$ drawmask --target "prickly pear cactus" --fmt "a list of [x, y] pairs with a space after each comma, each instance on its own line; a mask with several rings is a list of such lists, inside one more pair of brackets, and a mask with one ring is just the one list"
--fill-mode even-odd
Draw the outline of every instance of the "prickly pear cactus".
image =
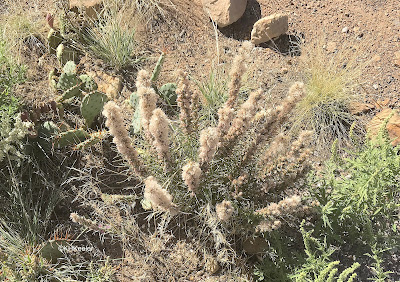
[[81, 85], [79, 84], [68, 89], [63, 93], [59, 99], [60, 102], [62, 102], [72, 98], [75, 97], [81, 98], [82, 96]]
[[165, 59], [165, 53], [163, 52], [160, 56], [154, 69], [152, 74], [151, 81], [153, 82], [157, 80], [161, 71], [162, 66]]
[[91, 92], [97, 90], [98, 86], [97, 84], [91, 76], [84, 74], [79, 77], [82, 82], [82, 86], [81, 87], [82, 91], [89, 92]]
[[64, 91], [68, 90], [77, 85], [81, 82], [79, 78], [77, 77], [76, 72], [76, 66], [74, 62], [72, 61], [68, 61], [65, 65], [63, 69], [63, 73], [61, 75], [57, 84], [57, 88], [62, 90]]
[[63, 65], [67, 63], [69, 61], [77, 61], [78, 59], [78, 52], [75, 50], [71, 48], [64, 46], [64, 44], [59, 44], [56, 50], [56, 54], [59, 61], [61, 65]]
[[73, 150], [84, 150], [100, 142], [104, 139], [107, 134], [106, 131], [99, 131], [90, 134], [90, 138], [80, 143], [73, 147]]
[[63, 68], [63, 72], [69, 75], [76, 74], [77, 67], [74, 61], [70, 61], [66, 62], [66, 63]]
[[69, 242], [65, 239], [60, 239], [62, 240], [50, 240], [46, 242], [43, 244], [41, 250], [40, 248], [40, 253], [42, 257], [53, 263], [56, 263], [59, 258], [63, 257], [63, 253], [60, 250], [60, 246], [67, 246]]
[[176, 91], [177, 85], [174, 83], [169, 83], [165, 84], [158, 89], [158, 93], [169, 105], [174, 106], [176, 105], [176, 101], [177, 97]]
[[135, 134], [139, 133], [141, 130], [141, 116], [139, 108], [139, 101], [140, 97], [138, 96], [137, 92], [133, 92], [130, 97], [130, 103], [131, 105], [135, 110], [132, 121], [132, 123], [131, 125]]
[[91, 125], [95, 118], [102, 110], [104, 105], [107, 100], [107, 95], [103, 93], [98, 91], [94, 91], [86, 95], [85, 96], [82, 101], [81, 106], [81, 113], [85, 120], [88, 127]]
[[58, 134], [60, 130], [59, 129], [56, 124], [50, 121], [46, 121], [39, 126], [37, 130], [38, 134], [37, 142], [44, 151], [48, 152], [52, 149], [51, 139]]
[[57, 83], [56, 78], [57, 78], [55, 74], [55, 70], [54, 69], [50, 71], [49, 74], [48, 79], [49, 77], [49, 83], [50, 87], [54, 89], [55, 90], [57, 90]]
[[50, 54], [56, 54], [57, 47], [62, 43], [63, 39], [63, 38], [61, 35], [60, 31], [57, 31], [53, 29], [50, 29], [47, 39], [48, 39], [48, 42]]
[[76, 145], [86, 140], [86, 139], [90, 138], [90, 134], [84, 130], [82, 129], [75, 129], [67, 131], [66, 131], [59, 134], [55, 137], [54, 143], [54, 147], [57, 148], [62, 148], [71, 145]]

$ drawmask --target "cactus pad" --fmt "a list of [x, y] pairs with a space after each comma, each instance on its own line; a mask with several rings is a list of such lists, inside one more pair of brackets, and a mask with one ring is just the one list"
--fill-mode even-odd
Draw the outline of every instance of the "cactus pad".
[[60, 32], [53, 29], [51, 29], [48, 34], [48, 38], [47, 36], [49, 48], [50, 54], [56, 54], [57, 47], [62, 43], [63, 39]]
[[73, 147], [74, 150], [84, 150], [102, 141], [106, 135], [107, 135], [105, 131], [99, 131], [90, 134], [90, 138], [80, 143]]
[[74, 74], [72, 74], [62, 73], [57, 84], [57, 88], [62, 90], [65, 91], [73, 87], [78, 85], [81, 82], [79, 78]]
[[44, 244], [40, 250], [40, 255], [41, 253], [42, 257], [53, 263], [56, 263], [58, 258], [59, 258], [63, 257], [63, 253], [60, 250], [60, 246], [67, 246], [68, 244], [67, 240], [66, 239], [63, 239], [59, 240], [50, 240], [44, 243]]
[[55, 70], [54, 69], [50, 71], [49, 74], [48, 79], [49, 77], [49, 85], [55, 90], [57, 89], [57, 85], [56, 78], [57, 78], [55, 74]]
[[69, 75], [76, 74], [76, 67], [77, 69], [75, 62], [73, 61], [70, 61], [66, 62], [66, 63], [63, 68], [63, 72]]
[[97, 90], [98, 86], [97, 84], [91, 76], [84, 74], [79, 77], [82, 82], [82, 86], [81, 87], [82, 91], [89, 92], [91, 92]]
[[168, 104], [172, 106], [176, 105], [177, 94], [176, 93], [177, 85], [174, 83], [168, 83], [166, 84], [165, 84], [158, 89], [158, 93]]
[[163, 52], [160, 56], [154, 69], [151, 77], [151, 81], [153, 82], [157, 80], [161, 71], [162, 66], [165, 59], [165, 53]]
[[64, 44], [60, 44], [57, 48], [56, 50], [56, 54], [59, 61], [61, 65], [65, 65], [67, 62], [72, 61], [78, 60], [78, 55], [77, 51], [71, 48], [64, 46]]
[[71, 130], [64, 132], [61, 133], [55, 137], [54, 146], [57, 148], [62, 148], [71, 145], [75, 145], [80, 143], [89, 138], [90, 138], [90, 134], [85, 131], [86, 130], [80, 129], [73, 129], [75, 130]]
[[67, 100], [73, 97], [81, 97], [82, 95], [81, 88], [79, 84], [78, 84], [65, 91], [60, 98], [60, 102]]
[[81, 106], [81, 113], [85, 120], [87, 126], [90, 126], [95, 118], [102, 110], [104, 105], [107, 100], [107, 95], [103, 93], [98, 91], [95, 91], [88, 94], [83, 98]]

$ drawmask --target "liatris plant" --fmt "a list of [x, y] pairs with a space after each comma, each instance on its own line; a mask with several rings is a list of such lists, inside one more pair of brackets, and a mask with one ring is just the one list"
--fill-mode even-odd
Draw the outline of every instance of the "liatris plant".
[[[150, 76], [144, 71], [139, 72], [137, 84], [140, 101], [139, 108], [144, 137], [137, 137], [134, 143], [129, 141], [121, 121], [116, 118], [118, 111], [113, 101], [106, 104], [104, 112], [108, 126], [119, 151], [133, 168], [134, 173], [144, 182], [143, 205], [150, 206], [155, 211], [177, 216], [193, 215], [197, 223], [192, 225], [190, 234], [199, 234], [204, 240], [209, 240], [209, 236], [203, 237], [206, 233], [195, 229], [198, 225], [212, 233], [216, 249], [220, 250], [224, 246], [231, 251], [226, 226], [235, 226], [235, 233], [246, 234], [260, 232], [268, 232], [278, 228], [297, 214], [303, 214], [304, 204], [300, 196], [292, 192], [290, 197], [285, 196], [281, 191], [293, 186], [300, 175], [309, 168], [307, 159], [311, 152], [304, 147], [311, 133], [305, 132], [295, 141], [284, 139], [279, 131], [282, 124], [287, 122], [291, 111], [304, 94], [304, 84], [296, 83], [291, 87], [288, 95], [279, 106], [272, 109], [264, 109], [264, 90], [260, 89], [251, 92], [245, 102], [239, 105], [238, 96], [242, 74], [246, 71], [247, 60], [251, 51], [251, 43], [245, 42], [233, 64], [228, 100], [214, 115], [220, 118], [213, 128], [208, 126], [212, 123], [205, 117], [199, 117], [197, 126], [193, 119], [192, 111], [201, 107], [190, 88], [190, 82], [185, 74], [181, 71], [177, 90], [178, 98], [179, 117], [168, 118], [161, 108], [156, 108], [156, 95], [150, 87]], [[289, 150], [279, 149], [276, 143], [281, 139], [287, 141]], [[276, 187], [283, 183], [287, 186], [280, 189], [264, 189], [268, 185]], [[281, 172], [280, 162], [293, 169]], [[226, 256], [222, 255], [218, 260], [226, 262]], [[143, 167], [139, 173], [135, 167]], [[292, 181], [285, 181], [289, 176]]]

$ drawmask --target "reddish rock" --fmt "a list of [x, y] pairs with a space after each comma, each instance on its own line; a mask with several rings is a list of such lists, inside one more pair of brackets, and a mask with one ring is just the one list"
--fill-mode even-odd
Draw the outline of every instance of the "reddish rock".
[[203, 7], [206, 13], [210, 16], [212, 20], [216, 22], [219, 27], [224, 27], [229, 25], [235, 22], [241, 18], [244, 13], [246, 9], [247, 4], [247, 0], [202, 0]]
[[367, 126], [367, 129], [370, 134], [370, 138], [375, 138], [379, 132], [380, 129], [384, 121], [393, 113], [393, 116], [390, 118], [386, 127], [393, 146], [396, 146], [400, 144], [400, 116], [399, 111], [387, 108], [378, 113], [370, 122]]
[[359, 115], [364, 114], [374, 109], [376, 107], [372, 104], [355, 102], [350, 104], [349, 109], [350, 113], [354, 115]]
[[259, 44], [270, 41], [272, 39], [286, 33], [288, 30], [288, 16], [283, 14], [274, 14], [263, 18], [257, 21], [254, 25], [251, 34], [251, 40], [253, 44]]

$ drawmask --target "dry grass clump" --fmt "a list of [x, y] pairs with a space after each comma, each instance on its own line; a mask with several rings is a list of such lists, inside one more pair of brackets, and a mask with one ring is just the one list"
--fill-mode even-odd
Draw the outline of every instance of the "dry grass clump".
[[17, 58], [21, 58], [21, 53], [28, 47], [30, 51], [39, 49], [42, 54], [45, 52], [46, 48], [44, 41], [45, 35], [47, 31], [44, 17], [45, 5], [52, 6], [51, 1], [19, 1], [21, 0], [14, 1], [6, 0], [1, 4], [5, 6], [0, 11], [0, 29], [1, 37], [7, 38], [7, 44], [13, 55]]
[[126, 20], [129, 15], [130, 14], [124, 13], [125, 9], [123, 6], [116, 5], [106, 6], [98, 15], [98, 20], [95, 21], [88, 19], [89, 26], [78, 31], [83, 40], [81, 44], [78, 40], [76, 43], [81, 46], [82, 49], [96, 58], [102, 59], [105, 64], [120, 69], [130, 66], [135, 65], [138, 61], [135, 56], [138, 54], [137, 49], [137, 44], [135, 38], [135, 29]]
[[[206, 269], [209, 273], [215, 273], [221, 266], [230, 269], [240, 258], [235, 248], [235, 237], [243, 240], [260, 232], [269, 232], [284, 224], [283, 217], [288, 221], [296, 221], [296, 207], [302, 205], [300, 196], [295, 194], [292, 198], [285, 200], [285, 193], [280, 192], [295, 186], [300, 175], [307, 170], [306, 161], [311, 152], [306, 149], [309, 132], [303, 133], [296, 140], [288, 140], [288, 150], [277, 151], [275, 143], [282, 137], [273, 138], [278, 134], [282, 124], [287, 123], [290, 113], [304, 94], [304, 86], [301, 82], [294, 85], [280, 105], [272, 109], [265, 109], [264, 95], [265, 91], [261, 89], [253, 91], [241, 105], [238, 96], [242, 77], [252, 45], [245, 42], [233, 64], [228, 100], [212, 114], [218, 117], [218, 123], [213, 123], [209, 115], [198, 119], [200, 131], [187, 121], [192, 119], [192, 102], [189, 82], [184, 75], [180, 75], [179, 100], [179, 114], [169, 120], [161, 108], [157, 108], [157, 98], [149, 86], [149, 74], [143, 71], [139, 72], [137, 83], [143, 136], [136, 136], [135, 142], [131, 142], [122, 121], [118, 122], [117, 131], [115, 123], [118, 110], [112, 101], [105, 106], [106, 124], [110, 129], [118, 150], [135, 172], [126, 178], [135, 177], [140, 183], [136, 189], [138, 197], [142, 199], [141, 205], [146, 211], [148, 222], [154, 222], [154, 226], [137, 226], [133, 221], [129, 227], [124, 226], [130, 217], [132, 208], [141, 213], [140, 207], [134, 204], [129, 208], [118, 205], [107, 206], [97, 203], [92, 206], [99, 218], [107, 218], [95, 222], [106, 221], [111, 226], [108, 232], [113, 234], [120, 233], [124, 240], [126, 253], [134, 253], [133, 243], [149, 237], [139, 237], [149, 232], [158, 238], [170, 232], [199, 243], [204, 256], [209, 258]], [[276, 201], [280, 214], [274, 214], [273, 220], [257, 211], [266, 207], [271, 207]], [[281, 190], [262, 188], [269, 184], [272, 177], [276, 183], [284, 183]], [[283, 171], [275, 161], [293, 168], [289, 171]], [[113, 220], [105, 210], [112, 210], [118, 219]], [[118, 137], [123, 133], [125, 140], [122, 147]], [[274, 225], [260, 229], [259, 225], [266, 225], [268, 220]], [[143, 166], [139, 173], [136, 169], [138, 162]], [[124, 155], [132, 151], [133, 159]], [[285, 218], [285, 212], [289, 213], [290, 208], [291, 216]], [[153, 242], [153, 248], [162, 242]], [[163, 253], [164, 260], [168, 253]], [[297, 173], [295, 178], [290, 175]], [[271, 175], [265, 176], [266, 171]], [[292, 181], [285, 181], [288, 177]], [[267, 155], [275, 157], [270, 159]]]
[[294, 114], [294, 129], [302, 128], [314, 130], [316, 139], [319, 146], [326, 148], [337, 138], [344, 145], [349, 138], [349, 128], [356, 119], [349, 111], [349, 107], [350, 103], [360, 100], [360, 85], [363, 71], [368, 63], [364, 57], [361, 48], [345, 46], [329, 53], [323, 45], [319, 42], [315, 44], [305, 45], [302, 51], [302, 71], [304, 76], [305, 90], [306, 94], [304, 98], [296, 107]]

